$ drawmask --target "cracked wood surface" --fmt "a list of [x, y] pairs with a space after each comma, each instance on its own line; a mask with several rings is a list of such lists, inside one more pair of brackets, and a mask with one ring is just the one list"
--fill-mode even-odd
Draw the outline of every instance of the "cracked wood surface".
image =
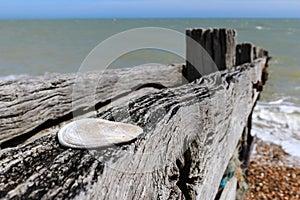
[[113, 102], [98, 110], [97, 117], [105, 119], [131, 123], [143, 127], [144, 133], [134, 141], [126, 144], [91, 150], [76, 150], [60, 146], [56, 138], [56, 132], [50, 133], [23, 146], [0, 150], [0, 198], [33, 199], [65, 198], [72, 199], [202, 199], [214, 199], [224, 171], [245, 126], [248, 117], [256, 101], [257, 93], [252, 84], [260, 81], [262, 68], [266, 62], [266, 58], [257, 60], [254, 64], [245, 64], [229, 71], [218, 72], [201, 78], [191, 83], [176, 87], [162, 89], [122, 100], [117, 103]]
[[171, 65], [167, 66], [143, 66], [139, 67], [115, 70], [109, 70], [102, 72], [92, 72], [68, 74], [56, 74], [48, 76], [42, 76], [34, 78], [6, 81], [0, 81], [0, 139], [0, 144], [17, 136], [32, 132], [37, 132], [55, 124], [57, 119], [59, 121], [72, 118], [72, 115], [80, 115], [85, 112], [102, 106], [108, 104], [111, 100], [127, 94], [136, 89], [146, 84], [154, 84], [161, 85], [165, 87], [173, 87], [182, 84], [182, 65]]

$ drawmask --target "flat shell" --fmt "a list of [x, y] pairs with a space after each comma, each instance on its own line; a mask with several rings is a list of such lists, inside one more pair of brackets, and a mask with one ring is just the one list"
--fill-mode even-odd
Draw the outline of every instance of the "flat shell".
[[77, 120], [67, 124], [60, 129], [58, 133], [58, 139], [61, 145], [68, 147], [84, 149], [82, 148], [96, 148], [101, 147], [110, 146], [114, 144], [118, 144], [131, 141], [141, 134], [144, 130], [139, 127], [134, 125], [118, 122], [114, 122], [106, 120], [93, 118], [86, 119]]

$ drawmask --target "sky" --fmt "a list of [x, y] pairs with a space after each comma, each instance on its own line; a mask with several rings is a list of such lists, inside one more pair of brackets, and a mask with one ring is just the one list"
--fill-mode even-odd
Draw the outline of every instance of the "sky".
[[300, 0], [206, 0], [208, 1], [200, 0], [0, 0], [0, 18], [8, 18], [12, 19], [19, 18], [195, 18], [269, 18], [300, 18]]

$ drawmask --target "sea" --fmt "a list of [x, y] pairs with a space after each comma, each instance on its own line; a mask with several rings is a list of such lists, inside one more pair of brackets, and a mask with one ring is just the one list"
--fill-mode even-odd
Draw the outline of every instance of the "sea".
[[[269, 79], [253, 112], [253, 127], [252, 134], [266, 142], [280, 145], [287, 153], [296, 158], [300, 158], [300, 19], [50, 19], [38, 19], [28, 20], [0, 20], [0, 81], [24, 78], [52, 73], [66, 73], [80, 71], [87, 56], [98, 46], [116, 35], [133, 29], [151, 27], [171, 29], [184, 35], [186, 28], [202, 27], [206, 28], [211, 27], [234, 28], [238, 33], [238, 42], [251, 42], [268, 50], [272, 58], [269, 63]], [[110, 67], [114, 68], [127, 67], [148, 63], [158, 63], [165, 64], [183, 62], [183, 58], [162, 50], [152, 51], [145, 49], [136, 49], [132, 52], [117, 57], [114, 62], [110, 63]], [[119, 48], [125, 48], [120, 45], [106, 46], [106, 52], [114, 53]], [[163, 43], [167, 37], [156, 37], [154, 43]], [[122, 41], [132, 44], [125, 36]], [[176, 41], [170, 45], [176, 45]]]

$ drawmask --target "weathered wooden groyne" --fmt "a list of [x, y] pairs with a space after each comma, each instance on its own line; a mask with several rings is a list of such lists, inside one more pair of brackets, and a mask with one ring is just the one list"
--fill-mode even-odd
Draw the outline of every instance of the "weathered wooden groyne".
[[[0, 82], [0, 146], [0, 198], [9, 199], [214, 199], [234, 199], [241, 180], [234, 173], [224, 186], [220, 187], [229, 162], [238, 146], [242, 148], [239, 153], [241, 162], [246, 163], [249, 149], [251, 145], [251, 113], [267, 78], [267, 63], [269, 58], [267, 51], [248, 43], [236, 44], [236, 31], [229, 29], [187, 29], [187, 36], [203, 46], [213, 60], [220, 71], [205, 75], [201, 73], [203, 65], [201, 54], [195, 50], [189, 39], [187, 39], [187, 64], [180, 64], [152, 67], [141, 66], [132, 69], [119, 69], [100, 72], [90, 72], [67, 74], [58, 74], [25, 79]], [[134, 124], [143, 128], [144, 133], [134, 141], [120, 145], [109, 146], [105, 148], [81, 150], [63, 147], [57, 142], [56, 134], [62, 125], [73, 120], [73, 116], [78, 118], [95, 117]], [[97, 86], [93, 92], [89, 91], [96, 82]]]

